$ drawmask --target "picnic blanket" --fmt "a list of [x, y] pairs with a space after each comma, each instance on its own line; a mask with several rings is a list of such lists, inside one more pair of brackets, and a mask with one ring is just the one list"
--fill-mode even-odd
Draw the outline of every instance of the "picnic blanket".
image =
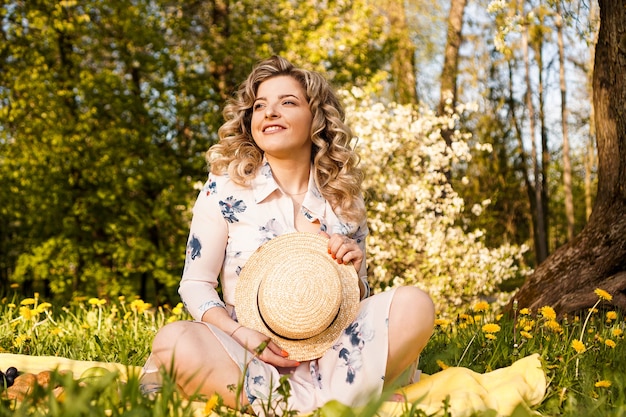
[[[518, 405], [533, 406], [541, 403], [547, 388], [547, 379], [538, 354], [534, 354], [518, 360], [510, 366], [482, 374], [463, 367], [451, 367], [431, 375], [422, 374], [420, 381], [405, 387], [397, 391], [410, 403], [417, 402], [417, 406], [430, 415], [442, 410], [446, 402], [449, 414], [454, 417], [464, 417], [487, 410], [495, 410], [499, 416], [509, 416]], [[11, 366], [17, 367], [21, 372], [35, 374], [48, 370], [70, 371], [77, 378], [86, 370], [93, 367], [103, 367], [111, 371], [119, 372], [121, 381], [126, 381], [131, 373], [139, 375], [141, 368], [136, 366], [129, 366], [117, 363], [72, 360], [67, 358], [51, 356], [35, 356], [0, 353], [0, 369], [4, 370]], [[383, 417], [391, 417], [402, 414], [406, 407], [406, 402], [386, 401], [382, 406], [378, 414]], [[193, 404], [198, 416], [203, 416], [204, 403]]]

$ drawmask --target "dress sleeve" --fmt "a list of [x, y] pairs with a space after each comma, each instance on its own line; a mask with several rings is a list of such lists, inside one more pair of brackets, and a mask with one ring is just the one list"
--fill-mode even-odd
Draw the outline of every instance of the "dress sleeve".
[[360, 270], [358, 274], [361, 281], [365, 290], [362, 299], [369, 297], [370, 293], [370, 286], [368, 281], [367, 272], [367, 261], [366, 242], [366, 238], [369, 232], [366, 219], [361, 223], [359, 224], [355, 231], [352, 235], [352, 238], [356, 240], [364, 255], [364, 259], [361, 265]]
[[219, 208], [218, 196], [210, 188], [211, 178], [203, 189], [200, 193], [193, 208], [193, 214], [187, 243], [185, 264], [182, 277], [178, 291], [185, 306], [194, 319], [201, 320], [203, 314], [208, 310], [215, 307], [226, 307], [217, 292], [218, 278], [224, 261], [228, 235], [228, 228]]

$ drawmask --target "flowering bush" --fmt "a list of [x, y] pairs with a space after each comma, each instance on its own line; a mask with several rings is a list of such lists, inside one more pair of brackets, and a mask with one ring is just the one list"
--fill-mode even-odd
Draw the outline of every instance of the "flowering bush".
[[[470, 214], [466, 214], [463, 200], [452, 187], [446, 176], [455, 164], [466, 163], [471, 161], [470, 135], [454, 130], [448, 147], [441, 134], [442, 129], [455, 129], [463, 108], [442, 118], [425, 109], [417, 109], [412, 106], [374, 102], [357, 88], [344, 93], [348, 120], [358, 138], [357, 146], [365, 176], [364, 186], [371, 234], [368, 243], [368, 255], [371, 283], [375, 291], [402, 284], [415, 285], [429, 291], [441, 313], [456, 314], [461, 306], [487, 297], [500, 303], [508, 302], [508, 294], [500, 292], [498, 287], [502, 282], [527, 274], [529, 270], [522, 267], [522, 255], [529, 248], [506, 245], [496, 248], [485, 247], [483, 230], [468, 230], [468, 216], [479, 216], [489, 201], [471, 208]], [[475, 147], [480, 151], [490, 151], [489, 146], [479, 144]]]

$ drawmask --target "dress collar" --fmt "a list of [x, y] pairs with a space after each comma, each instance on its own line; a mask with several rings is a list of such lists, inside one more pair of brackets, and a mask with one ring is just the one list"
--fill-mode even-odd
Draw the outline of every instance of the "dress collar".
[[[280, 188], [274, 178], [268, 161], [264, 159], [262, 165], [251, 184], [256, 204], [261, 203], [273, 193], [277, 191], [281, 193]], [[324, 216], [326, 201], [315, 183], [314, 176], [314, 169], [311, 163], [309, 178], [308, 189], [302, 205], [313, 217], [320, 218]]]

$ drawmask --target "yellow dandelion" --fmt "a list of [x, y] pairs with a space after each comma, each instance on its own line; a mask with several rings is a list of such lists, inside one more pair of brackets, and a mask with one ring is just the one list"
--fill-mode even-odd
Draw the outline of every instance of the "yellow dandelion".
[[528, 308], [522, 308], [519, 312], [520, 315], [529, 315], [531, 314], [531, 310]]
[[16, 283], [12, 283], [10, 286], [11, 289], [16, 289], [20, 288], [20, 284]]
[[176, 315], [181, 315], [183, 312], [183, 304], [179, 302], [172, 310], [172, 313]]
[[611, 333], [612, 333], [613, 337], [619, 337], [623, 335], [623, 330], [619, 329], [620, 328], [617, 328], [613, 329]]
[[606, 313], [606, 318], [607, 322], [610, 322], [617, 319], [617, 312], [615, 311], [610, 311]]
[[23, 306], [19, 308], [19, 310], [20, 316], [26, 320], [31, 320], [33, 316], [33, 310], [29, 309], [31, 308], [27, 306]]
[[600, 388], [607, 388], [611, 387], [612, 384], [611, 381], [607, 380], [601, 380], [595, 383], [595, 387]]
[[498, 324], [492, 323], [488, 323], [482, 326], [482, 331], [485, 333], [496, 333], [500, 331], [502, 329], [501, 328]]
[[574, 350], [578, 353], [582, 353], [586, 351], [586, 348], [583, 342], [579, 340], [573, 340], [571, 345]]
[[151, 303], [146, 303], [142, 300], [141, 299], [137, 299], [132, 301], [130, 306], [132, 310], [136, 311], [137, 313], [141, 314], [147, 310], [151, 307]]
[[90, 329], [90, 325], [87, 323], [83, 323], [81, 326], [81, 328], [86, 329]]
[[218, 403], [219, 399], [219, 397], [217, 394], [213, 394], [206, 403], [203, 412], [204, 416], [208, 416], [211, 415], [215, 407]]
[[129, 311], [127, 312], [126, 312], [123, 318], [124, 322], [125, 321], [133, 314]]
[[545, 327], [552, 331], [556, 333], [560, 333], [563, 331], [560, 325], [557, 321], [553, 320], [549, 320], [544, 324], [544, 328]]
[[594, 293], [601, 299], [608, 301], [612, 301], [612, 295], [610, 294], [606, 291], [599, 288], [598, 288], [594, 290]]
[[604, 343], [607, 346], [611, 348], [615, 348], [616, 347], [616, 343], [612, 340], [610, 339], [606, 339]]
[[23, 306], [34, 305], [36, 302], [34, 298], [27, 298], [23, 300], [22, 300], [20, 304]]
[[589, 307], [588, 311], [593, 314], [597, 313], [598, 311], [598, 309], [596, 308], [592, 308], [594, 307], [590, 308]]
[[38, 314], [45, 312], [47, 310], [52, 307], [52, 304], [47, 302], [43, 302], [36, 307], [35, 312]]
[[485, 312], [489, 310], [489, 305], [488, 303], [484, 301], [479, 301], [481, 302], [477, 302], [473, 307], [473, 311], [476, 312]]
[[540, 313], [545, 319], [550, 320], [556, 320], [556, 315], [555, 311], [552, 307], [548, 306], [541, 307], [540, 312]]
[[523, 337], [527, 339], [531, 339], [533, 338], [532, 334], [526, 331], [521, 331], [520, 333]]
[[93, 306], [100, 306], [106, 304], [107, 301], [104, 299], [94, 298], [90, 298], [87, 303]]
[[500, 321], [502, 319], [503, 315], [504, 314], [497, 314], [495, 319], [497, 320], [495, 321]]
[[436, 360], [437, 365], [443, 370], [447, 369], [450, 367], [446, 363], [440, 360]]
[[467, 323], [461, 323], [456, 326], [460, 329], [464, 329], [467, 328]]
[[56, 327], [52, 329], [51, 328], [50, 333], [55, 336], [64, 334], [63, 333], [63, 330], [60, 328]]
[[8, 306], [9, 309], [13, 309], [17, 306], [13, 303], [9, 303]]
[[491, 334], [486, 334], [485, 337], [486, 338], [490, 340], [495, 340], [498, 338], [495, 335]]
[[28, 339], [28, 337], [27, 336], [19, 335], [18, 336], [14, 338], [13, 343], [14, 347], [18, 348], [22, 346]]

